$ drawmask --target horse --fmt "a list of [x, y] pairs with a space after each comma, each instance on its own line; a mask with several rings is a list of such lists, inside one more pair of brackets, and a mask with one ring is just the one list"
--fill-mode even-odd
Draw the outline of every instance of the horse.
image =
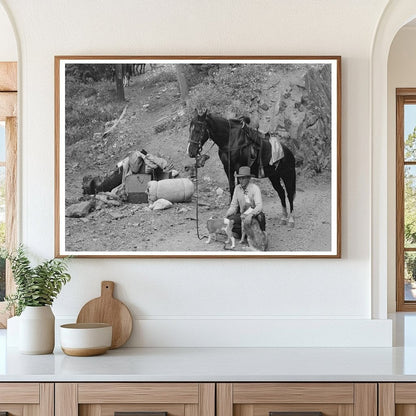
[[[259, 177], [268, 177], [273, 187], [279, 195], [282, 207], [282, 215], [280, 223], [294, 228], [293, 205], [296, 189], [296, 176], [294, 155], [286, 145], [281, 144], [285, 156], [276, 164], [270, 165], [271, 154], [271, 145], [262, 133], [248, 126], [249, 119], [245, 117], [238, 119], [228, 119], [210, 114], [206, 110], [201, 116], [196, 109], [189, 127], [189, 138], [187, 152], [191, 158], [199, 158], [203, 147], [209, 138], [218, 146], [218, 154], [228, 179], [230, 194], [232, 198], [235, 186], [235, 174], [241, 166], [250, 166], [252, 174]], [[259, 157], [253, 157], [253, 144], [250, 138], [254, 138], [260, 153]], [[290, 208], [288, 214], [286, 203], [286, 193]], [[284, 188], [281, 183], [282, 179]], [[260, 174], [264, 172], [264, 176]]]

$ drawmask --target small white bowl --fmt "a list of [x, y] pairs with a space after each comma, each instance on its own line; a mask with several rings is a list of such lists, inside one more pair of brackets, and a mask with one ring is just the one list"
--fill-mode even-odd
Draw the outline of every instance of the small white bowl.
[[111, 346], [112, 336], [112, 327], [110, 324], [102, 323], [73, 323], [69, 324], [65, 324], [60, 326], [60, 335], [61, 347], [64, 353], [73, 356], [91, 356], [105, 353]]

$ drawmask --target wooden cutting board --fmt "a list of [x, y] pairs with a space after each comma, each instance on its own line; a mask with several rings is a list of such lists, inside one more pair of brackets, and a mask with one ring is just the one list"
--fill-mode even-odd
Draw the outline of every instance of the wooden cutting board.
[[103, 281], [101, 284], [101, 296], [90, 301], [83, 306], [78, 315], [77, 319], [77, 323], [107, 323], [112, 325], [112, 340], [111, 349], [117, 348], [121, 346], [127, 341], [131, 334], [132, 330], [132, 317], [127, 307], [120, 301], [113, 297], [113, 293], [115, 284], [111, 281]]

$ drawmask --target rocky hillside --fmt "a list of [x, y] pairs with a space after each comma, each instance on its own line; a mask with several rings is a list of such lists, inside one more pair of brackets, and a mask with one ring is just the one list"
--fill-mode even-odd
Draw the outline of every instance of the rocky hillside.
[[260, 130], [274, 134], [285, 140], [295, 153], [298, 166], [314, 174], [331, 168], [331, 68], [329, 64], [321, 65], [290, 64], [286, 65], [250, 65], [239, 66], [226, 65], [211, 74], [203, 82], [193, 87], [190, 92], [189, 107], [207, 108], [211, 111], [227, 117], [237, 117], [243, 115], [249, 115], [254, 126], [259, 126]]

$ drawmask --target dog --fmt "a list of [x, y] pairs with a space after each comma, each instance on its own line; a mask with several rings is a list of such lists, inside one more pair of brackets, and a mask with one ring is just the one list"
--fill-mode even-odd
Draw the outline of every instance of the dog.
[[258, 220], [250, 214], [243, 213], [241, 217], [241, 224], [242, 236], [240, 242], [241, 244], [247, 237], [247, 240], [250, 250], [257, 251], [267, 251], [268, 245], [268, 240], [267, 233], [261, 230], [260, 225]]
[[207, 229], [209, 234], [207, 242], [208, 245], [211, 241], [211, 239], [216, 239], [216, 234], [224, 232], [228, 237], [225, 244], [231, 242], [231, 248], [235, 248], [235, 239], [232, 233], [232, 229], [235, 221], [225, 218], [216, 219], [211, 217], [211, 218], [207, 220]]
[[250, 218], [253, 211], [253, 208], [249, 207], [241, 216], [241, 235], [240, 244], [243, 244], [247, 238], [247, 235], [245, 231], [244, 219], [250, 216]]

